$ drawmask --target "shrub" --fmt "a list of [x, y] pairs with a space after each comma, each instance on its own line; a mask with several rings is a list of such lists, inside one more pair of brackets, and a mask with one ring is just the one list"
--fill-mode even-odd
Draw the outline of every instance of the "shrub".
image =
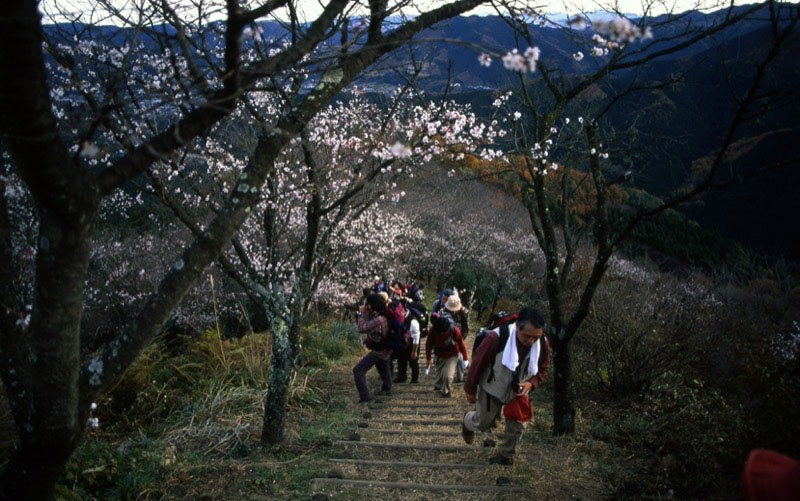
[[603, 440], [625, 451], [619, 456], [636, 459], [628, 463], [636, 471], [624, 479], [609, 479], [619, 490], [614, 494], [619, 497], [664, 495], [672, 490], [678, 498], [700, 498], [715, 497], [736, 492], [735, 482], [744, 461], [753, 430], [744, 407], [712, 389], [706, 388], [698, 381], [684, 381], [678, 373], [668, 372], [659, 377], [643, 400], [630, 402], [623, 408], [615, 409], [615, 416], [593, 421], [591, 430], [594, 437]]
[[357, 347], [361, 345], [361, 339], [354, 324], [342, 322], [332, 322], [324, 325], [314, 324], [307, 327], [302, 338], [302, 357], [306, 366], [317, 367], [325, 367], [332, 363], [340, 360], [350, 353]]
[[649, 275], [640, 280], [630, 278], [614, 279], [613, 275], [597, 291], [594, 306], [585, 324], [584, 331], [577, 344], [576, 357], [585, 375], [594, 387], [615, 397], [639, 395], [649, 391], [656, 379], [671, 371], [678, 371], [698, 356], [702, 345], [700, 319], [711, 305], [704, 303], [702, 291], [691, 292], [679, 286], [676, 280], [642, 270]]
[[207, 367], [229, 374], [237, 374], [244, 375], [251, 384], [265, 384], [267, 379], [267, 370], [271, 348], [271, 336], [263, 333], [245, 335], [240, 338], [222, 339], [216, 329], [208, 329], [194, 342], [190, 346], [190, 352], [193, 356], [202, 360]]
[[139, 499], [145, 490], [150, 498], [160, 498], [164, 493], [160, 484], [165, 472], [175, 466], [176, 448], [168, 443], [153, 441], [140, 434], [120, 444], [113, 445], [104, 439], [91, 437], [84, 441], [71, 458], [61, 481], [64, 486], [81, 499], [108, 499], [131, 500]]

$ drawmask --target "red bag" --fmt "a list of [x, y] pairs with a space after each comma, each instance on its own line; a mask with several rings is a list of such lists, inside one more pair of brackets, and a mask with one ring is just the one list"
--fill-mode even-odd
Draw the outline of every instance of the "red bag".
[[505, 418], [513, 421], [524, 422], [529, 421], [532, 417], [532, 410], [529, 399], [527, 395], [515, 395], [514, 399], [503, 407], [503, 414]]

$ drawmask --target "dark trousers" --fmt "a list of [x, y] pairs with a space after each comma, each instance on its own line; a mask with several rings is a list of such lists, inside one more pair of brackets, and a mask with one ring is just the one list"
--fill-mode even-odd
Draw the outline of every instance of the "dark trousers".
[[398, 353], [398, 373], [396, 381], [399, 382], [404, 382], [407, 378], [407, 369], [410, 364], [411, 370], [411, 382], [418, 382], [419, 372], [419, 357], [413, 360], [411, 359], [412, 349], [410, 345], [407, 349], [403, 350]]
[[376, 355], [373, 351], [370, 351], [352, 368], [356, 388], [359, 394], [360, 400], [364, 401], [370, 399], [369, 391], [367, 387], [365, 376], [369, 369], [375, 366], [382, 380], [382, 390], [391, 393], [392, 381], [390, 365], [390, 361], [382, 359]]

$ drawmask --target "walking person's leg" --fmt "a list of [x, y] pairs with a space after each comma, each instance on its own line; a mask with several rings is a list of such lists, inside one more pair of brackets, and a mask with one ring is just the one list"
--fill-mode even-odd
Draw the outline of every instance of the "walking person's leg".
[[376, 356], [377, 359], [376, 366], [382, 381], [381, 394], [387, 395], [391, 395], [392, 385], [391, 359], [382, 359]]
[[445, 359], [443, 367], [443, 377], [442, 396], [450, 396], [452, 391], [453, 381], [455, 374], [458, 361], [458, 357], [454, 356], [447, 359]]
[[418, 381], [420, 368], [419, 365], [419, 358], [417, 357], [413, 359], [409, 358], [409, 364], [411, 368], [411, 383], [417, 383]]
[[465, 371], [464, 370], [464, 362], [463, 357], [461, 353], [459, 353], [456, 368], [455, 377], [454, 381], [460, 383], [464, 382]]
[[497, 464], [513, 464], [513, 458], [516, 447], [523, 432], [525, 427], [525, 423], [506, 418], [504, 430], [501, 441], [497, 448], [497, 455], [492, 458]]
[[438, 357], [434, 358], [435, 375], [436, 377], [434, 385], [434, 390], [438, 392], [438, 391], [442, 391], [443, 385], [443, 371], [446, 360]]
[[467, 443], [471, 443], [474, 438], [474, 433], [480, 431], [486, 431], [490, 429], [495, 419], [497, 419], [502, 409], [502, 403], [479, 387], [476, 397], [475, 410], [467, 412], [464, 416], [462, 426], [462, 436]]
[[393, 382], [396, 383], [404, 383], [407, 379], [407, 370], [410, 354], [410, 348], [403, 350], [399, 353], [397, 358], [398, 368], [397, 375]]
[[365, 402], [371, 399], [367, 385], [365, 376], [366, 372], [380, 360], [372, 351], [370, 351], [362, 357], [362, 359], [354, 366], [352, 370], [354, 377], [355, 385], [360, 397], [360, 402]]

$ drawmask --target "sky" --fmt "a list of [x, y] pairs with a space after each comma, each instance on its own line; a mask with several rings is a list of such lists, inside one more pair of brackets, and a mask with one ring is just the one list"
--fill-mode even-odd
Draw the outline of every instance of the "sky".
[[[643, 0], [611, 0], [607, 2], [600, 0], [562, 0], [558, 1], [542, 0], [531, 0], [527, 3], [538, 7], [539, 12], [573, 15], [581, 11], [592, 12], [616, 4], [619, 11], [635, 15], [641, 15], [643, 11]], [[53, 17], [58, 10], [68, 12], [72, 15], [82, 14], [82, 22], [96, 22], [101, 19], [100, 24], [120, 24], [106, 15], [97, 15], [91, 20], [87, 17], [97, 2], [89, 0], [41, 0], [41, 9]], [[645, 0], [651, 7], [650, 15], [657, 15], [667, 11], [679, 12], [695, 9], [699, 6], [714, 9], [729, 5], [718, 0]], [[299, 11], [303, 12], [306, 20], [313, 20], [318, 16], [327, 0], [299, 0]], [[403, 11], [412, 16], [421, 10], [426, 11], [443, 4], [446, 0], [411, 0], [418, 9], [408, 8]], [[120, 9], [121, 12], [130, 12], [130, 8], [138, 4], [147, 3], [153, 0], [111, 0], [111, 4]], [[468, 14], [481, 15], [493, 14], [497, 12], [490, 6], [486, 5], [475, 9]], [[170, 0], [169, 5], [189, 4], [189, 1]], [[224, 6], [224, 1], [220, 0], [204, 2]], [[215, 19], [221, 18], [224, 12], [221, 8]], [[257, 5], [262, 2], [252, 1], [251, 5]], [[62, 17], [56, 15], [56, 20], [63, 21]], [[51, 22], [46, 14], [45, 23]], [[192, 8], [188, 12], [195, 12]], [[362, 10], [356, 14], [363, 14]]]
[[[539, 7], [540, 12], [573, 14], [583, 11], [589, 11], [602, 10], [608, 6], [617, 5], [619, 11], [634, 14], [641, 15], [644, 10], [643, 4], [647, 5], [658, 14], [668, 11], [679, 12], [695, 9], [700, 5], [713, 10], [730, 4], [713, 0], [650, 0], [646, 1], [638, 0], [595, 1], [591, 0], [563, 0], [559, 1], [543, 0], [533, 0], [526, 3]], [[316, 16], [322, 9], [320, 4], [322, 0], [299, 0], [302, 7], [309, 16]], [[416, 0], [415, 3], [424, 10], [429, 10], [441, 4], [446, 0]], [[485, 5], [471, 11], [468, 15], [472, 14], [479, 15], [495, 14], [496, 10], [489, 5]]]

